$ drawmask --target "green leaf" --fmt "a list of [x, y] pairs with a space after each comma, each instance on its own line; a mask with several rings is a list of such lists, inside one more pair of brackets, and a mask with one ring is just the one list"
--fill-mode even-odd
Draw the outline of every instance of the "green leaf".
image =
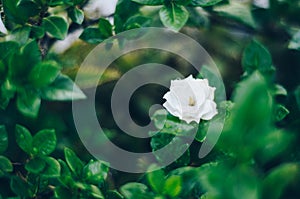
[[164, 1], [162, 0], [131, 0], [134, 2], [144, 5], [153, 5], [151, 6], [156, 5], [162, 5]]
[[48, 4], [49, 6], [53, 7], [57, 6], [64, 5], [66, 0], [47, 0], [49, 1]]
[[39, 15], [41, 9], [37, 3], [33, 0], [19, 0], [17, 4], [17, 8], [19, 12], [19, 16], [20, 15], [27, 19], [34, 16], [38, 16], [38, 13]]
[[262, 73], [265, 73], [273, 70], [272, 63], [272, 59], [270, 54], [268, 50], [261, 44], [257, 41], [253, 40], [245, 49], [243, 54], [242, 61], [242, 65], [244, 70], [247, 74], [251, 74], [253, 71], [258, 70]]
[[102, 34], [99, 29], [100, 28], [89, 27], [87, 29], [86, 27], [82, 33], [79, 38], [84, 41], [88, 43], [95, 44], [97, 44], [103, 41], [104, 39]]
[[291, 49], [300, 50], [300, 29], [299, 31], [295, 33], [289, 43], [288, 48]]
[[50, 100], [54, 100], [65, 101], [72, 100], [85, 99], [86, 97], [84, 94], [76, 84], [67, 76], [63, 75], [59, 75], [53, 83], [46, 87], [45, 87], [40, 90], [40, 95], [43, 99]]
[[118, 192], [114, 190], [109, 190], [107, 193], [107, 194], [106, 198], [111, 199], [124, 199], [124, 197]]
[[38, 116], [39, 110], [41, 104], [41, 100], [39, 96], [35, 91], [31, 90], [22, 90], [18, 93], [17, 100], [17, 107], [20, 112], [25, 116], [33, 118], [35, 118]]
[[45, 32], [45, 31], [43, 27], [37, 26], [31, 26], [31, 30], [30, 35], [32, 38], [41, 39], [43, 36], [44, 38]]
[[71, 149], [67, 148], [65, 148], [64, 151], [66, 161], [68, 165], [72, 172], [78, 175], [79, 176], [81, 175], [83, 167], [84, 167], [84, 164], [83, 163]]
[[32, 141], [33, 139], [31, 134], [28, 129], [22, 126], [17, 124], [15, 128], [16, 141], [18, 145], [22, 150], [28, 154], [31, 154], [32, 150]]
[[50, 16], [45, 18], [44, 17], [42, 25], [47, 33], [48, 33], [53, 37], [61, 40], [65, 38], [67, 34], [68, 28], [68, 24], [65, 20], [64, 18], [57, 16]]
[[59, 159], [58, 162], [60, 163], [61, 171], [60, 176], [58, 180], [66, 187], [69, 187], [73, 182], [73, 180], [71, 172], [69, 168], [65, 162], [63, 160]]
[[[162, 193], [164, 188], [165, 180], [165, 175], [163, 170], [159, 169], [148, 173], [147, 173], [146, 177], [147, 177], [148, 182], [152, 189], [153, 190], [157, 193]], [[153, 169], [155, 168], [155, 164], [154, 166], [150, 166], [149, 170]]]
[[98, 27], [100, 31], [100, 32], [105, 39], [113, 35], [113, 31], [112, 28], [113, 28], [109, 21], [107, 19], [101, 18], [100, 18], [98, 23]]
[[282, 105], [278, 104], [275, 108], [275, 119], [276, 121], [280, 121], [282, 120], [290, 113], [288, 109]]
[[146, 185], [139, 183], [131, 182], [133, 183], [128, 183], [124, 185], [120, 188], [120, 192], [124, 195], [126, 199], [152, 199], [154, 198], [154, 194], [150, 192], [150, 191]]
[[18, 43], [17, 43], [13, 41], [7, 41], [5, 42], [0, 42], [0, 60], [1, 60], [5, 63], [7, 64], [7, 59], [15, 52], [16, 52], [19, 46]]
[[61, 67], [54, 61], [43, 61], [45, 62], [41, 62], [34, 66], [34, 67], [30, 73], [28, 79], [32, 85], [36, 88], [38, 88], [46, 86], [50, 84], [56, 79], [60, 72]]
[[13, 171], [13, 167], [12, 164], [9, 159], [3, 156], [0, 156], [0, 177], [4, 176], [5, 174]]
[[7, 149], [8, 145], [8, 138], [6, 129], [4, 125], [0, 125], [0, 154], [2, 153]]
[[169, 28], [175, 31], [179, 31], [186, 23], [188, 19], [189, 15], [189, 14], [185, 7], [181, 5], [177, 5], [173, 3], [170, 3], [170, 5], [165, 5], [161, 8], [159, 12], [160, 18], [164, 26]]
[[82, 23], [84, 19], [84, 12], [80, 9], [76, 7], [70, 7], [72, 8], [68, 9], [68, 15], [73, 22], [78, 24], [82, 24]]
[[21, 45], [25, 45], [28, 41], [30, 34], [31, 28], [28, 26], [23, 26], [15, 29], [6, 37], [8, 41], [12, 41], [17, 42]]
[[22, 13], [21, 13], [19, 8], [17, 7], [19, 0], [2, 0], [3, 6], [4, 11], [8, 21], [10, 21], [19, 24], [24, 24], [27, 20], [28, 18], [24, 16], [22, 16]]
[[25, 165], [25, 169], [29, 172], [33, 173], [38, 174], [44, 169], [46, 165], [45, 161], [41, 158], [37, 157], [34, 158], [29, 160]]
[[224, 0], [192, 0], [190, 4], [188, 5], [194, 6], [198, 6], [203, 7], [212, 6], [217, 4], [222, 1]]
[[151, 18], [145, 17], [140, 15], [136, 15], [131, 17], [126, 21], [126, 23], [124, 25], [125, 30], [128, 30], [136, 28], [146, 27], [150, 26], [151, 22]]
[[70, 197], [71, 194], [72, 196], [72, 191], [63, 187], [57, 186], [56, 188], [55, 186], [54, 193], [54, 197], [57, 198], [66, 199]]
[[32, 189], [33, 187], [22, 179], [16, 176], [13, 176], [11, 179], [10, 184], [11, 190], [16, 194], [23, 197], [30, 197], [30, 199], [33, 195], [33, 191]]
[[45, 166], [43, 170], [41, 172], [42, 176], [48, 178], [55, 178], [60, 176], [61, 167], [60, 166], [59, 162], [55, 159], [51, 157], [44, 157], [43, 159], [45, 162]]
[[90, 183], [97, 184], [102, 183], [107, 177], [109, 169], [109, 164], [103, 161], [98, 161], [90, 160], [90, 161], [83, 169], [83, 176], [86, 181]]
[[55, 130], [51, 129], [45, 129], [40, 131], [33, 137], [32, 146], [32, 151], [34, 155], [41, 156], [45, 156], [50, 154], [55, 150], [56, 144], [56, 137]]
[[182, 189], [182, 178], [179, 176], [170, 176], [166, 181], [164, 187], [164, 193], [173, 198], [179, 195]]
[[294, 93], [295, 93], [296, 100], [298, 105], [299, 110], [300, 108], [300, 86], [298, 86]]

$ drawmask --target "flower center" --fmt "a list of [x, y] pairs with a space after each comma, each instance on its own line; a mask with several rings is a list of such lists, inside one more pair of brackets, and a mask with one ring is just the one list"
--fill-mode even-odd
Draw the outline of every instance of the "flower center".
[[189, 100], [189, 104], [187, 105], [191, 106], [195, 106], [196, 102], [194, 99], [194, 97], [193, 99], [190, 95]]

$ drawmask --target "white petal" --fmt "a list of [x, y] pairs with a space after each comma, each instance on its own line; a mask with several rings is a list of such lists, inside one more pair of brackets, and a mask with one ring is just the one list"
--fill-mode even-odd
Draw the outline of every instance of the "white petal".
[[5, 33], [3, 34], [7, 34], [8, 31], [7, 30], [5, 26], [2, 21], [1, 16], [0, 18], [0, 32]]
[[208, 100], [205, 102], [205, 104], [203, 108], [203, 115], [200, 117], [205, 120], [209, 120], [211, 119], [218, 113], [216, 107], [216, 103], [214, 101]]

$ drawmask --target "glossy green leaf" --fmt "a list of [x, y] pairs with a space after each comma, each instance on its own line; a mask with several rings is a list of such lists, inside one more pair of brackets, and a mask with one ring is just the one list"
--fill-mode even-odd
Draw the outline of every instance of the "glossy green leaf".
[[8, 138], [6, 129], [4, 125], [0, 125], [0, 154], [2, 153], [7, 149], [8, 145]]
[[53, 83], [46, 87], [40, 89], [40, 95], [43, 99], [48, 100], [68, 101], [71, 100], [85, 99], [86, 97], [84, 94], [76, 84], [67, 76], [63, 75], [59, 75]]
[[30, 35], [32, 38], [41, 39], [43, 36], [44, 38], [45, 32], [45, 31], [43, 27], [37, 26], [31, 26], [31, 30]]
[[38, 88], [46, 86], [50, 84], [56, 79], [60, 72], [61, 68], [55, 61], [43, 61], [45, 62], [41, 62], [34, 66], [29, 75], [28, 79], [32, 85], [36, 88]]
[[107, 177], [109, 169], [109, 164], [105, 162], [101, 161], [97, 161], [91, 160], [83, 169], [83, 176], [87, 182], [95, 184], [98, 184], [104, 181]]
[[162, 5], [164, 1], [162, 0], [131, 0], [134, 2], [144, 5]]
[[61, 169], [61, 171], [60, 176], [58, 180], [66, 187], [71, 186], [69, 185], [73, 183], [73, 180], [71, 172], [69, 168], [65, 162], [63, 160], [59, 159], [58, 161], [60, 165]]
[[168, 195], [173, 198], [179, 195], [182, 190], [182, 180], [180, 176], [170, 176], [166, 181], [164, 187], [164, 193]]
[[38, 174], [44, 169], [46, 165], [45, 161], [41, 158], [37, 157], [34, 158], [29, 160], [25, 165], [25, 169], [29, 172], [33, 173]]
[[31, 134], [28, 129], [22, 126], [17, 124], [15, 128], [16, 141], [18, 145], [22, 150], [28, 154], [31, 154], [32, 150], [32, 141], [33, 139]]
[[161, 8], [159, 12], [160, 18], [164, 26], [169, 28], [175, 31], [179, 31], [186, 23], [188, 19], [189, 15], [189, 13], [184, 6], [181, 5], [177, 5], [173, 3], [170, 3], [170, 5], [165, 5]]
[[[147, 177], [148, 182], [151, 187], [151, 189], [157, 193], [162, 193], [164, 188], [165, 182], [165, 175], [163, 170], [159, 169], [148, 173], [147, 173], [146, 177]], [[151, 165], [149, 169], [153, 169], [156, 167]]]
[[41, 173], [43, 177], [51, 178], [55, 178], [60, 176], [61, 167], [60, 166], [59, 162], [55, 159], [51, 157], [44, 157], [43, 159], [45, 162], [45, 166], [43, 170], [42, 169]]
[[24, 197], [32, 197], [34, 193], [33, 191], [33, 187], [29, 184], [19, 177], [15, 176], [13, 176], [10, 181], [10, 186], [13, 192], [18, 195]]
[[81, 175], [83, 167], [84, 167], [84, 164], [83, 163], [71, 149], [67, 148], [65, 148], [64, 151], [66, 161], [68, 165], [72, 172], [78, 175], [78, 176]]
[[55, 150], [56, 146], [56, 137], [55, 130], [49, 129], [45, 129], [38, 132], [38, 133], [34, 135], [32, 143], [32, 151], [34, 155], [41, 156], [45, 156], [50, 154]]
[[128, 183], [122, 186], [120, 189], [121, 194], [127, 199], [138, 199], [136, 198], [143, 199], [152, 199], [154, 198], [154, 194], [151, 192], [150, 191], [146, 185], [139, 183], [131, 182], [133, 183]]
[[86, 27], [82, 33], [79, 38], [84, 41], [88, 43], [95, 44], [97, 44], [103, 41], [104, 39], [103, 35], [102, 34], [99, 29], [100, 28], [88, 27], [87, 29]]
[[224, 0], [192, 0], [190, 4], [188, 5], [194, 6], [198, 6], [202, 7], [211, 6], [215, 5]]
[[41, 99], [37, 93], [35, 91], [31, 90], [22, 90], [18, 93], [17, 100], [17, 107], [20, 112], [25, 116], [33, 118], [35, 118], [38, 116], [39, 110], [41, 103]]
[[251, 74], [253, 71], [258, 70], [263, 73], [268, 72], [273, 69], [272, 64], [272, 60], [271, 56], [269, 52], [263, 45], [258, 42], [254, 40], [245, 48], [242, 59], [242, 65], [244, 69], [244, 71], [248, 73], [246, 74]]
[[68, 15], [73, 22], [78, 24], [82, 24], [82, 23], [84, 19], [84, 12], [80, 9], [76, 7], [70, 7], [72, 8], [68, 9]]
[[100, 18], [98, 23], [98, 27], [100, 31], [104, 38], [107, 38], [113, 35], [113, 27], [107, 19], [101, 18]]
[[7, 173], [9, 173], [13, 171], [13, 167], [12, 164], [9, 159], [3, 156], [0, 156], [0, 177], [4, 176]]
[[67, 34], [68, 28], [68, 23], [66, 22], [64, 18], [57, 16], [50, 16], [45, 18], [44, 17], [42, 25], [46, 32], [52, 36], [53, 37], [61, 40], [65, 38]]
[[4, 11], [8, 20], [18, 24], [24, 24], [28, 18], [23, 16], [22, 17], [22, 13], [20, 13], [20, 10], [17, 5], [18, 5], [19, 0], [2, 0]]

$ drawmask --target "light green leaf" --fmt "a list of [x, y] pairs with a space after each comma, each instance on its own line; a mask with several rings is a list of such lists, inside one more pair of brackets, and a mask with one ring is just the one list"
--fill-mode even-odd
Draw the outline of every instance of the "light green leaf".
[[44, 157], [43, 159], [45, 162], [45, 166], [43, 170], [42, 169], [41, 173], [43, 177], [51, 178], [55, 178], [60, 176], [61, 167], [60, 166], [59, 162], [55, 159], [51, 157]]
[[16, 141], [18, 145], [22, 150], [28, 154], [31, 154], [32, 150], [32, 139], [33, 139], [31, 134], [28, 129], [22, 126], [17, 124], [15, 128]]
[[173, 175], [175, 176], [170, 176], [166, 181], [164, 187], [164, 193], [168, 195], [173, 198], [179, 195], [182, 189], [182, 178], [179, 176], [177, 176]]
[[83, 169], [83, 177], [86, 178], [84, 179], [90, 183], [97, 184], [98, 184], [104, 181], [107, 177], [109, 169], [109, 165], [107, 162], [101, 161], [97, 161], [91, 160]]
[[0, 177], [4, 176], [5, 174], [13, 171], [13, 167], [12, 164], [9, 159], [3, 156], [0, 156]]
[[152, 199], [154, 198], [154, 194], [151, 192], [150, 191], [146, 185], [139, 183], [131, 182], [133, 183], [128, 183], [124, 185], [120, 188], [120, 192], [124, 195], [126, 199]]
[[134, 2], [144, 5], [153, 5], [151, 6], [156, 5], [162, 5], [164, 1], [162, 0], [131, 0]]
[[46, 62], [41, 62], [34, 66], [29, 75], [28, 79], [32, 85], [36, 88], [38, 88], [46, 86], [50, 84], [56, 79], [60, 72], [61, 67], [54, 61], [44, 61]]
[[100, 31], [100, 32], [105, 39], [113, 35], [113, 31], [112, 28], [113, 28], [109, 21], [107, 19], [101, 18], [100, 18], [98, 23], [98, 27]]
[[70, 7], [72, 8], [68, 9], [68, 15], [74, 23], [81, 24], [82, 24], [82, 23], [84, 19], [84, 12], [80, 9], [76, 7]]
[[6, 129], [4, 125], [0, 125], [0, 154], [2, 153], [7, 149], [8, 145], [8, 138]]
[[28, 161], [25, 165], [25, 169], [29, 172], [33, 173], [38, 174], [44, 169], [46, 165], [45, 161], [42, 158], [36, 157]]
[[185, 7], [181, 5], [177, 5], [173, 3], [170, 3], [170, 5], [165, 5], [161, 8], [159, 12], [160, 18], [164, 26], [169, 28], [175, 31], [179, 31], [186, 23], [188, 19], [189, 15], [189, 14]]
[[[161, 193], [160, 194], [163, 192], [165, 181], [165, 175], [163, 170], [160, 169], [147, 173], [146, 177], [147, 177], [148, 182], [152, 189], [153, 190], [157, 193]], [[151, 170], [155, 168], [155, 165], [151, 166], [150, 166], [149, 170]]]
[[46, 32], [47, 32], [53, 37], [61, 40], [65, 38], [67, 34], [68, 28], [68, 24], [65, 20], [64, 18], [57, 16], [51, 16], [43, 19], [43, 21], [42, 25], [44, 28]]
[[39, 110], [41, 104], [41, 100], [39, 96], [35, 91], [31, 90], [22, 90], [18, 93], [17, 100], [17, 107], [20, 112], [25, 116], [33, 118], [35, 118], [38, 116]]
[[33, 137], [32, 146], [32, 151], [34, 155], [41, 156], [45, 156], [50, 154], [55, 150], [56, 144], [56, 137], [55, 130], [51, 129], [45, 129], [40, 131]]
[[84, 94], [76, 84], [67, 76], [63, 75], [59, 75], [53, 83], [46, 87], [42, 88], [41, 87], [40, 94], [43, 99], [50, 100], [54, 100], [65, 101], [72, 100], [85, 99], [86, 97]]
[[68, 165], [72, 172], [78, 175], [79, 176], [81, 175], [83, 167], [84, 167], [84, 164], [83, 163], [71, 149], [67, 148], [65, 148], [64, 151], [66, 161]]

